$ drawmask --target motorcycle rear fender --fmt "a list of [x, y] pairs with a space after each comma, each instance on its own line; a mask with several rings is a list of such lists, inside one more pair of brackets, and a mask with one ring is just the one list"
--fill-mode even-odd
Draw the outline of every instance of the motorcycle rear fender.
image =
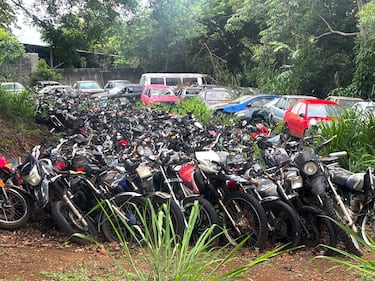
[[311, 188], [311, 192], [314, 196], [322, 194], [326, 189], [326, 184], [325, 177], [320, 175], [311, 179], [310, 184]]
[[318, 208], [313, 206], [309, 206], [305, 205], [306, 206], [302, 206], [297, 209], [298, 213], [312, 213], [318, 215], [323, 213], [323, 211], [322, 210]]
[[135, 192], [121, 192], [116, 194], [110, 199], [112, 200], [119, 197], [124, 196], [140, 197], [142, 196], [142, 194]]
[[154, 197], [158, 197], [164, 199], [169, 199], [173, 197], [169, 194], [164, 192], [156, 191], [151, 193], [150, 193], [146, 195], [149, 198]]
[[268, 196], [263, 198], [260, 200], [261, 205], [263, 203], [274, 201], [279, 200], [280, 200], [280, 197], [276, 196]]

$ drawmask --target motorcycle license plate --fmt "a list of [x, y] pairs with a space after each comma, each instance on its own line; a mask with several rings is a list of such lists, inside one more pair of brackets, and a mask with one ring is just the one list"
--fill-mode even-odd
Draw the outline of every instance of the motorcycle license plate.
[[141, 179], [149, 177], [152, 175], [150, 167], [146, 166], [141, 166], [143, 167], [138, 167], [136, 170], [136, 171]]

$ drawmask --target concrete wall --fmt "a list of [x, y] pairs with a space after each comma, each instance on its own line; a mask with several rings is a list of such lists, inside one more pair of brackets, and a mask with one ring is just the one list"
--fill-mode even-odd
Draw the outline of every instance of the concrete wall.
[[[71, 85], [74, 81], [81, 80], [94, 80], [98, 82], [103, 86], [106, 81], [111, 80], [124, 79], [129, 80], [138, 84], [141, 73], [140, 73], [133, 69], [121, 68], [116, 68], [108, 70], [103, 70], [96, 68], [78, 68], [76, 69], [55, 69], [56, 72], [62, 74], [62, 83], [67, 85]], [[30, 85], [29, 77], [31, 73], [35, 69], [39, 59], [38, 53], [27, 53], [25, 58], [22, 59], [17, 63], [14, 78], [13, 80], [21, 83], [26, 86]]]
[[64, 84], [71, 85], [74, 81], [83, 80], [94, 80], [98, 82], [103, 86], [109, 80], [117, 80], [124, 79], [129, 80], [135, 83], [139, 83], [140, 74], [132, 69], [118, 68], [104, 71], [100, 69], [94, 68], [79, 68], [77, 69], [56, 69], [55, 71], [61, 74], [63, 78], [61, 82]]

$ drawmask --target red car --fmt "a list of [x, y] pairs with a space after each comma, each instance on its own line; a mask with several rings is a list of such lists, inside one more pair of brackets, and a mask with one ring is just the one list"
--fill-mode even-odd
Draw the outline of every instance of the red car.
[[149, 84], [151, 85], [146, 85], [140, 97], [141, 101], [146, 105], [160, 103], [175, 103], [179, 101], [178, 97], [170, 86], [168, 86], [157, 84]]
[[286, 110], [284, 117], [284, 133], [287, 135], [298, 138], [303, 138], [307, 129], [311, 125], [321, 121], [330, 121], [339, 118], [344, 111], [344, 108], [336, 102], [332, 101], [317, 99], [304, 99], [296, 102]]

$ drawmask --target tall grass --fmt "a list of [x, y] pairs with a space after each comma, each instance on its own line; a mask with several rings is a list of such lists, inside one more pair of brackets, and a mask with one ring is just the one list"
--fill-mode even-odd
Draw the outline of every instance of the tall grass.
[[332, 121], [332, 123], [326, 123], [322, 122], [320, 125], [320, 129], [323, 137], [327, 139], [335, 135], [338, 137], [332, 141], [325, 151], [328, 152], [340, 151], [344, 150], [348, 152], [348, 158], [340, 159], [340, 164], [344, 167], [354, 172], [363, 171], [369, 166], [375, 169], [375, 116], [370, 114], [362, 116], [357, 114], [351, 110], [347, 110], [343, 116], [338, 120]]
[[[361, 275], [360, 280], [375, 280], [375, 261], [360, 257], [340, 249], [328, 246], [322, 245], [329, 249], [333, 252], [337, 254], [336, 256], [331, 255], [329, 256], [318, 256], [314, 258], [319, 259], [325, 259], [347, 268], [351, 273], [355, 272]], [[369, 237], [372, 245], [369, 245], [355, 233], [349, 228], [335, 221], [333, 222], [348, 233], [356, 238], [367, 252], [371, 255], [375, 254], [375, 241]]]
[[13, 115], [20, 117], [26, 120], [34, 120], [35, 115], [35, 111], [34, 94], [31, 90], [25, 90], [21, 93], [18, 94], [8, 93], [6, 91], [0, 90], [0, 103], [2, 107], [2, 111], [10, 113]]
[[[132, 233], [137, 236], [137, 241], [142, 236], [141, 248], [134, 250], [131, 245], [135, 245], [124, 241], [121, 234], [121, 230], [117, 231], [123, 255], [121, 259], [117, 257], [113, 257], [114, 265], [118, 268], [117, 273], [123, 275], [123, 280], [151, 281], [150, 280], [160, 281], [179, 280], [193, 281], [197, 280], [208, 281], [244, 280], [243, 274], [248, 270], [257, 264], [267, 260], [281, 253], [281, 248], [277, 248], [262, 255], [254, 259], [243, 265], [236, 263], [236, 254], [241, 247], [246, 243], [246, 239], [233, 248], [230, 244], [219, 248], [214, 247], [216, 240], [221, 233], [213, 235], [216, 226], [214, 224], [203, 233], [195, 244], [191, 245], [191, 237], [194, 230], [195, 221], [199, 218], [199, 207], [196, 201], [189, 218], [188, 226], [182, 238], [175, 235], [168, 205], [164, 204], [156, 211], [148, 200], [151, 212], [138, 211], [138, 215], [142, 215], [141, 221], [143, 225], [136, 230], [132, 229]], [[48, 274], [58, 279], [58, 273], [54, 273]], [[118, 280], [112, 277], [102, 280]], [[143, 215], [146, 214], [152, 216], [148, 218]], [[84, 279], [74, 279], [77, 280], [86, 280]]]

